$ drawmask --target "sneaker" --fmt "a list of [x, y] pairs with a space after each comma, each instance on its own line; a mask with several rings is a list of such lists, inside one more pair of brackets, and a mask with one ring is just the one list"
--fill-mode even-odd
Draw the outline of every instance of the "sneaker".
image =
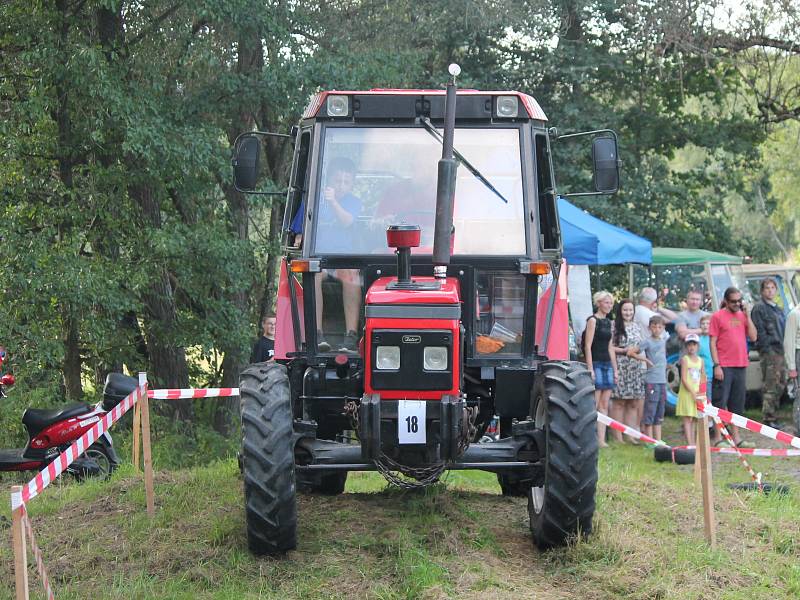
[[750, 449], [751, 448], [755, 448], [755, 444], [749, 441], [745, 440], [742, 440], [736, 445], [740, 448], [746, 448]]
[[319, 329], [317, 332], [317, 339], [318, 351], [323, 352], [329, 352], [331, 349], [331, 345], [325, 340], [323, 332]]
[[719, 448], [729, 448], [731, 447], [730, 443], [727, 440], [721, 439], [713, 445]]
[[780, 431], [784, 427], [783, 423], [776, 419], [768, 419], [770, 420], [765, 420], [764, 419], [763, 424]]
[[355, 331], [350, 330], [344, 337], [339, 351], [346, 352], [358, 352], [358, 337]]

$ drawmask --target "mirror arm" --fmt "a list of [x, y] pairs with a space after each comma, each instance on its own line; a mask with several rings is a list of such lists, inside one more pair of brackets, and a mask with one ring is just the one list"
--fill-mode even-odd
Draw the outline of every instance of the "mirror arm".
[[614, 195], [616, 192], [605, 191], [607, 192], [594, 191], [594, 192], [567, 193], [559, 193], [558, 196], [566, 198], [567, 197], [587, 196], [608, 195]]
[[256, 191], [244, 190], [240, 188], [234, 184], [234, 188], [241, 193], [245, 193], [249, 195], [254, 195], [277, 196], [285, 196], [289, 190], [279, 191], [264, 192]]
[[240, 134], [236, 137], [234, 141], [233, 146], [235, 148], [242, 137], [250, 135], [254, 135], [266, 137], [272, 137], [292, 139], [296, 136], [293, 135], [280, 133], [266, 132], [256, 130], [254, 131], [246, 131]]
[[551, 139], [555, 139], [557, 141], [571, 138], [578, 137], [602, 134], [610, 134], [614, 139], [616, 144], [618, 142], [618, 138], [615, 130], [605, 129], [591, 131], [581, 132], [570, 134], [558, 135], [557, 132], [553, 132], [554, 134]]

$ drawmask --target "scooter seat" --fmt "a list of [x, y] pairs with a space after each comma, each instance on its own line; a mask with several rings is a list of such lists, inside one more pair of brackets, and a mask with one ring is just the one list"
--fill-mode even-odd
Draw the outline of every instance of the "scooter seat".
[[89, 412], [93, 409], [90, 405], [83, 403], [74, 403], [59, 409], [35, 409], [29, 408], [24, 411], [22, 418], [23, 424], [32, 432], [38, 432], [50, 425], [57, 422]]

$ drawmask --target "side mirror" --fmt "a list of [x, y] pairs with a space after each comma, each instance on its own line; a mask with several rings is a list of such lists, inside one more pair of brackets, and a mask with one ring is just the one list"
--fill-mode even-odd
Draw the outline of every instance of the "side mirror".
[[234, 186], [238, 191], [247, 192], [254, 190], [256, 186], [260, 156], [261, 146], [260, 140], [256, 135], [250, 134], [244, 134], [238, 139], [234, 149], [234, 155], [232, 161], [234, 180]]
[[617, 134], [612, 130], [607, 129], [588, 131], [563, 135], [559, 135], [555, 128], [551, 128], [548, 132], [550, 139], [558, 142], [583, 137], [592, 136], [592, 142], [591, 154], [592, 160], [592, 178], [594, 191], [586, 192], [560, 193], [561, 197], [588, 196], [600, 194], [615, 194], [619, 188], [619, 172], [620, 162], [618, 156]]
[[592, 147], [593, 183], [595, 191], [602, 194], [612, 194], [617, 192], [619, 188], [619, 168], [617, 142], [615, 137], [598, 137], [593, 140]]

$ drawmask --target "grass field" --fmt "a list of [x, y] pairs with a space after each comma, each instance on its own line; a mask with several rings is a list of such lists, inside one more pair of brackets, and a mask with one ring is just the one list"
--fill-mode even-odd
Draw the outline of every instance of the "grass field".
[[[735, 599], [800, 597], [800, 498], [797, 491], [799, 459], [752, 459], [755, 469], [765, 471], [767, 481], [791, 484], [788, 496], [764, 496], [727, 490], [726, 483], [747, 481], [747, 475], [734, 457], [714, 457], [714, 479], [719, 548], [711, 552], [703, 541], [701, 497], [690, 466], [654, 463], [651, 451], [625, 444], [602, 450], [594, 534], [586, 541], [561, 550], [539, 553], [530, 542], [525, 499], [502, 498], [493, 475], [479, 472], [449, 473], [443, 483], [416, 493], [386, 487], [379, 474], [351, 473], [345, 494], [337, 497], [300, 496], [299, 548], [282, 560], [255, 558], [246, 550], [240, 478], [235, 460], [220, 461], [205, 467], [156, 474], [156, 516], [151, 522], [145, 514], [142, 479], [125, 465], [110, 482], [54, 485], [28, 506], [57, 598], [382, 598], [548, 598]], [[5, 541], [0, 547], [0, 598], [13, 598], [13, 575], [7, 507], [0, 525]], [[31, 571], [32, 597], [42, 597], [38, 577]], [[677, 441], [675, 421], [665, 437]]]

